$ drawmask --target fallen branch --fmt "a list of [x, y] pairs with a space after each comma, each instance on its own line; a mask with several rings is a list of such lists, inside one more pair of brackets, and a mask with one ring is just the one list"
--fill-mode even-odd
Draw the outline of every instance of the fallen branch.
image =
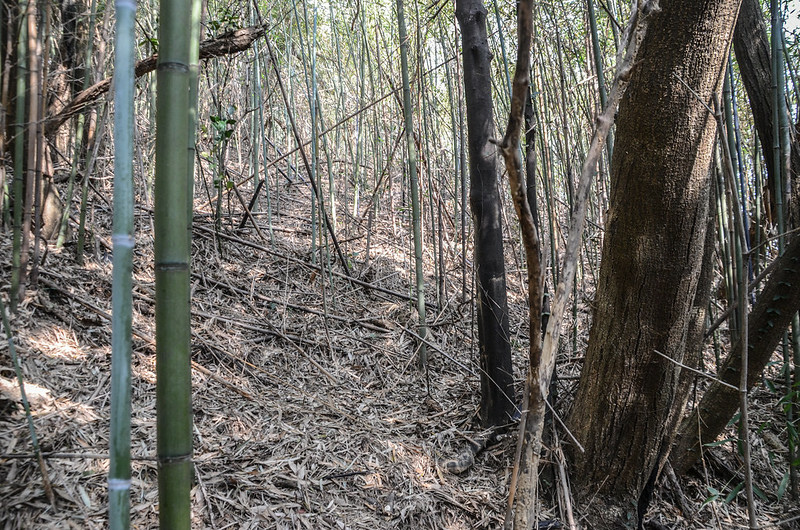
[[[200, 42], [200, 59], [208, 59], [237, 53], [248, 49], [256, 39], [264, 35], [265, 31], [265, 26], [252, 26], [233, 31], [216, 38]], [[45, 119], [45, 136], [51, 136], [71, 117], [85, 110], [98, 99], [110, 90], [113, 77], [109, 77], [80, 92], [58, 113]], [[136, 79], [157, 69], [158, 54], [154, 54], [137, 62], [134, 68]]]

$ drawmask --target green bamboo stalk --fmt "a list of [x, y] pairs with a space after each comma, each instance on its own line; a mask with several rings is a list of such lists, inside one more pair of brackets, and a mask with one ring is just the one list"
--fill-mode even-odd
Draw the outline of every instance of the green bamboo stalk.
[[[732, 168], [738, 167], [738, 161], [735, 141], [733, 117], [733, 110], [731, 104], [732, 97], [731, 80], [730, 72], [727, 72], [724, 78], [723, 89], [723, 96], [724, 124], [727, 142], [723, 151], [731, 157], [730, 161]], [[731, 241], [733, 253], [733, 260], [732, 262], [734, 279], [731, 285], [738, 286], [742, 275], [746, 275], [745, 271], [739, 268], [743, 251], [739, 237], [734, 237]], [[733, 314], [732, 321], [738, 324], [731, 327], [732, 339], [738, 336], [736, 331], [745, 331], [738, 327], [740, 320], [739, 313], [742, 311], [737, 308]], [[736, 224], [731, 222], [731, 229], [735, 230]], [[729, 206], [733, 209], [732, 199], [728, 201]], [[738, 294], [730, 300], [738, 300]], [[732, 291], [731, 296], [735, 296]]]
[[773, 122], [773, 157], [775, 170], [776, 210], [779, 250], [782, 255], [785, 242], [784, 194], [783, 192], [786, 180], [785, 159], [787, 152], [783, 143], [781, 128], [785, 113], [785, 91], [784, 64], [782, 60], [782, 19], [780, 9], [781, 4], [780, 0], [771, 0], [772, 17], [771, 40], [772, 48], [771, 52], [772, 62], [772, 100]]
[[[535, 114], [537, 129], [542, 132], [539, 136], [539, 148], [541, 153], [543, 174], [543, 188], [548, 220], [548, 239], [546, 243], [550, 255], [550, 264], [558, 263], [557, 256], [558, 241], [556, 237], [556, 229], [557, 219], [555, 193], [556, 195], [553, 162], [550, 152], [548, 137], [549, 132], [542, 121], [542, 111], [537, 110], [545, 108], [544, 100], [545, 95], [539, 84], [542, 80], [538, 79], [534, 65], [534, 74], [532, 78], [532, 84], [534, 88], [534, 92], [538, 97], [534, 96]], [[560, 272], [558, 267], [552, 267], [552, 280], [554, 286], [560, 282]]]
[[[88, 202], [88, 195], [90, 172], [86, 170], [86, 174], [82, 182], [78, 233], [76, 251], [76, 263], [82, 266], [84, 262], [83, 257], [85, 244], [86, 234], [85, 226]], [[79, 144], [79, 140], [76, 137], [75, 142]]]
[[[329, 2], [329, 15], [331, 30], [333, 34], [337, 61], [337, 80], [338, 78], [336, 120], [338, 121], [344, 113], [345, 104], [344, 100], [345, 94], [342, 71], [342, 56], [340, 43], [338, 26], [334, 14], [333, 2]], [[329, 206], [331, 213], [331, 222], [335, 232], [338, 229], [334, 174], [329, 168], [328, 180], [329, 190]], [[336, 128], [335, 145], [336, 152], [339, 152], [341, 133], [341, 128]]]
[[[272, 218], [272, 205], [271, 192], [269, 182], [269, 176], [266, 165], [268, 159], [266, 141], [263, 141], [266, 137], [264, 125], [264, 107], [261, 80], [261, 63], [264, 57], [256, 51], [256, 57], [254, 63], [254, 69], [256, 80], [256, 91], [258, 114], [259, 127], [258, 131], [262, 140], [260, 143], [264, 167], [264, 174], [263, 176], [265, 193], [267, 220], [271, 245], [274, 245], [274, 232]], [[259, 167], [256, 163], [256, 171], [259, 172]]]
[[22, 266], [22, 226], [24, 195], [23, 184], [24, 147], [25, 135], [25, 106], [27, 87], [24, 72], [24, 66], [27, 62], [27, 25], [22, 21], [27, 11], [28, 0], [21, 0], [19, 6], [20, 28], [17, 43], [16, 104], [15, 108], [14, 169], [14, 176], [13, 187], [14, 199], [12, 253], [12, 270], [10, 294], [10, 311], [15, 314], [20, 294], [20, 286], [24, 277], [24, 272]]
[[[458, 230], [460, 221], [459, 216], [459, 203], [457, 193], [459, 185], [460, 161], [458, 147], [458, 130], [456, 118], [457, 110], [456, 105], [458, 104], [455, 99], [453, 88], [453, 78], [449, 61], [445, 63], [445, 76], [447, 92], [448, 109], [449, 113], [452, 139], [451, 148], [452, 150], [454, 186], [453, 216], [456, 230]], [[446, 37], [441, 18], [438, 18], [439, 33], [440, 37], [439, 42], [444, 57], [448, 56], [448, 51], [446, 43]]]
[[34, 236], [33, 257], [29, 281], [34, 290], [37, 286], [42, 246], [43, 206], [41, 202], [43, 197], [43, 180], [45, 161], [44, 149], [45, 143], [44, 129], [42, 119], [47, 108], [48, 70], [49, 63], [46, 59], [50, 54], [50, 20], [51, 8], [45, 3], [41, 3], [39, 9], [39, 17], [31, 22], [39, 27], [39, 34], [36, 38], [36, 51], [37, 61], [36, 70], [32, 70], [36, 79], [36, 90], [34, 94], [37, 109], [34, 129], [35, 133], [33, 142], [35, 146], [33, 155], [35, 176], [34, 197]]
[[750, 254], [752, 247], [752, 242], [750, 236], [750, 217], [748, 213], [748, 191], [747, 184], [748, 180], [745, 175], [744, 162], [744, 158], [742, 150], [742, 136], [736, 99], [736, 88], [734, 83], [733, 70], [733, 62], [731, 57], [728, 58], [728, 72], [727, 74], [730, 79], [731, 91], [731, 99], [725, 103], [730, 106], [731, 120], [733, 128], [733, 142], [734, 152], [736, 156], [736, 164], [735, 169], [738, 183], [739, 203], [741, 206], [742, 217], [744, 225], [744, 240], [748, 256], [746, 261], [748, 280], [754, 279], [753, 268], [753, 259]]
[[86, 229], [85, 225], [88, 203], [89, 176], [92, 175], [99, 149], [102, 143], [101, 139], [105, 132], [106, 121], [108, 116], [109, 106], [104, 103], [102, 105], [102, 113], [97, 126], [100, 136], [93, 139], [90, 153], [87, 157], [85, 165], [85, 170], [86, 176], [83, 181], [80, 206], [77, 244], [76, 255], [76, 263], [83, 264], [83, 257], [86, 235]]
[[[360, 112], [356, 119], [356, 154], [354, 164], [354, 185], [353, 208], [353, 217], [356, 217], [360, 208], [360, 199], [364, 180], [361, 169], [363, 156], [364, 144], [364, 114]], [[359, 93], [358, 106], [360, 108], [364, 107], [365, 99], [366, 83], [364, 82], [365, 76], [365, 55], [364, 50], [366, 46], [366, 38], [359, 39], [361, 46], [360, 48], [361, 54], [357, 63], [359, 67], [358, 72]], [[361, 13], [361, 19], [363, 20], [365, 14]]]
[[160, 2], [159, 52], [157, 72], [157, 120], [155, 198], [155, 298], [157, 385], [156, 389], [158, 478], [159, 488], [159, 521], [162, 528], [189, 529], [191, 525], [192, 429], [190, 350], [190, 271], [191, 219], [187, 205], [191, 203], [192, 178], [186, 153], [191, 137], [190, 127], [191, 39], [194, 35], [192, 16], [196, 0], [176, 0]]
[[[295, 21], [298, 27], [298, 35], [300, 42], [300, 49], [311, 122], [311, 160], [306, 162], [312, 189], [311, 200], [311, 261], [316, 264], [318, 228], [318, 219], [326, 217], [322, 207], [321, 181], [318, 177], [318, 123], [316, 81], [316, 61], [315, 57], [316, 35], [316, 11], [313, 22], [311, 41], [305, 43], [300, 27], [300, 22], [296, 0], [293, 0], [292, 5]], [[309, 31], [308, 10], [307, 2], [303, 0], [303, 24], [307, 35]], [[311, 58], [306, 59], [306, 51]], [[310, 66], [306, 62], [311, 62]]]
[[[13, 48], [13, 27], [11, 15], [11, 10], [3, 9], [0, 18], [0, 45], [3, 49], [2, 58], [2, 65], [0, 65], [0, 105], [2, 109], [0, 124], [3, 128], [2, 149], [9, 149], [8, 140], [5, 134], [11, 130], [7, 126], [11, 76], [11, 61], [10, 52]], [[5, 164], [0, 164], [0, 198], [0, 209], [2, 209], [2, 224], [3, 228], [12, 226], [11, 199], [11, 187], [8, 179], [14, 173], [8, 174]]]
[[[372, 108], [372, 124], [373, 133], [372, 138], [373, 144], [374, 170], [373, 172], [375, 193], [374, 193], [369, 206], [370, 214], [369, 216], [372, 222], [380, 207], [380, 191], [378, 190], [380, 178], [378, 168], [383, 168], [383, 152], [381, 147], [389, 136], [387, 135], [383, 136], [379, 125], [383, 120], [379, 118], [377, 108]], [[376, 73], [372, 63], [376, 63], [380, 69], [380, 49], [376, 38], [375, 45], [374, 60], [367, 61], [370, 85], [370, 101], [374, 101], [377, 95], [376, 84]], [[365, 249], [365, 270], [369, 265], [369, 244]], [[362, 18], [362, 31], [363, 37], [366, 41], [368, 34], [365, 22]], [[370, 49], [369, 46], [365, 46], [368, 54]]]
[[[250, 143], [250, 163], [254, 190], [259, 190], [264, 185], [260, 183], [261, 179], [260, 172], [260, 147], [267, 142], [260, 141], [264, 136], [259, 134], [259, 121], [261, 117], [260, 109], [261, 105], [260, 98], [260, 74], [258, 70], [259, 61], [257, 49], [253, 49], [253, 63], [249, 72], [250, 78], [250, 83], [248, 83], [248, 100], [249, 108], [254, 109], [250, 117], [249, 123], [250, 127], [249, 133]], [[259, 211], [260, 201], [257, 194], [254, 194], [249, 205], [249, 211], [254, 212]], [[255, 16], [249, 4], [248, 5], [248, 18], [251, 25], [255, 25]], [[240, 222], [240, 227], [244, 226]]]
[[734, 99], [732, 85], [732, 68], [729, 58], [728, 68], [726, 68], [726, 74], [724, 78], [723, 89], [723, 104], [725, 127], [728, 145], [728, 150], [731, 156], [731, 162], [735, 172], [740, 165], [738, 155], [738, 151], [736, 147], [736, 137], [734, 128], [733, 99]]
[[[592, 42], [592, 46], [595, 69], [597, 77], [598, 91], [601, 109], [605, 108], [607, 101], [607, 93], [605, 83], [605, 78], [603, 64], [603, 59], [600, 47], [594, 3], [594, 0], [587, 0], [588, 12]], [[609, 165], [613, 155], [613, 147], [614, 141], [613, 130], [609, 130], [606, 140]]]
[[[771, 29], [773, 137], [773, 155], [775, 174], [776, 203], [779, 253], [783, 253], [785, 245], [785, 217], [784, 200], [788, 198], [789, 176], [789, 152], [790, 154], [788, 119], [785, 90], [786, 85], [783, 40], [783, 21], [780, 0], [771, 0]], [[788, 334], [785, 333], [783, 342], [784, 362], [783, 370], [786, 375], [787, 389], [787, 399], [790, 404], [787, 408], [786, 419], [788, 424], [793, 423], [794, 409], [792, 405], [795, 401], [793, 395], [790, 376], [792, 364], [792, 356], [789, 349]], [[794, 495], [798, 489], [797, 467], [795, 464], [798, 441], [794, 431], [789, 431], [789, 468], [791, 488]]]
[[28, 48], [27, 55], [28, 62], [25, 67], [21, 67], [29, 77], [27, 92], [28, 115], [26, 121], [26, 141], [27, 149], [26, 154], [25, 183], [22, 227], [21, 262], [21, 270], [23, 274], [23, 280], [20, 285], [20, 296], [24, 296], [27, 284], [24, 278], [27, 273], [30, 255], [31, 236], [35, 226], [34, 220], [38, 212], [34, 211], [38, 196], [36, 192], [40, 180], [36, 175], [37, 162], [36, 158], [37, 150], [37, 132], [39, 121], [39, 99], [37, 95], [40, 83], [39, 58], [41, 51], [39, 43], [37, 16], [37, 3], [28, 1], [26, 18], [22, 22], [27, 25]]
[[511, 79], [509, 71], [509, 66], [504, 35], [504, 29], [501, 20], [497, 0], [492, 0], [496, 23], [497, 25], [497, 34], [499, 38], [500, 45], [502, 56], [502, 61], [505, 77], [508, 99], [503, 98], [507, 105], [512, 96], [512, 92]]
[[[719, 240], [720, 252], [722, 260], [723, 276], [727, 293], [726, 297], [730, 307], [734, 302], [736, 289], [735, 280], [736, 276], [733, 264], [735, 262], [733, 246], [734, 242], [727, 199], [722, 172], [719, 150], [719, 146], [715, 145], [714, 158], [715, 162], [714, 173], [716, 177], [714, 181], [716, 193], [716, 211], [719, 228], [717, 232]], [[730, 336], [738, 336], [738, 317], [729, 319]]]
[[[425, 52], [422, 42], [421, 30], [416, 32], [417, 70], [418, 89], [420, 96], [416, 107], [420, 106], [419, 100], [421, 100], [422, 116], [422, 122], [420, 146], [423, 150], [424, 170], [426, 179], [428, 202], [428, 212], [430, 221], [431, 243], [432, 256], [434, 264], [434, 280], [437, 286], [436, 293], [436, 303], [441, 305], [444, 295], [443, 281], [444, 277], [441, 260], [442, 254], [441, 243], [441, 233], [443, 229], [441, 219], [437, 222], [432, 173], [433, 172], [430, 142], [432, 123], [432, 117], [435, 112], [428, 100], [428, 89], [425, 81], [424, 62]], [[422, 27], [419, 15], [419, 4], [415, 2], [415, 21], [418, 28]], [[423, 242], [425, 236], [423, 232]]]
[[753, 162], [754, 176], [755, 181], [753, 187], [754, 217], [753, 222], [755, 226], [755, 241], [751, 242], [752, 248], [756, 250], [751, 257], [753, 264], [754, 274], [758, 275], [760, 271], [761, 258], [764, 253], [761, 240], [763, 219], [761, 191], [764, 185], [763, 181], [761, 155], [762, 151], [757, 133], [753, 138], [753, 148], [754, 158]]
[[[311, 74], [310, 79], [309, 101], [311, 124], [312, 147], [311, 160], [311, 173], [309, 177], [315, 181], [317, 188], [321, 190], [321, 181], [318, 170], [319, 154], [318, 121], [317, 102], [316, 53], [317, 31], [317, 18], [315, 9], [313, 14], [312, 35], [309, 45], [310, 67]], [[323, 207], [322, 200], [324, 196], [321, 192], [319, 196], [319, 201], [316, 200], [316, 194], [311, 193], [312, 225], [312, 242], [311, 259], [312, 263], [316, 263], [316, 250], [315, 245], [318, 231], [316, 221], [317, 207], [321, 213]], [[303, 1], [306, 26], [308, 30], [308, 2]], [[325, 285], [323, 278], [320, 285]], [[321, 237], [319, 243], [322, 247]]]
[[[111, 529], [122, 530], [130, 527], [130, 494], [131, 476], [130, 453], [131, 400], [132, 267], [134, 244], [134, 205], [133, 172], [134, 68], [136, 0], [116, 0], [115, 74], [114, 91], [115, 112], [114, 119], [114, 176], [112, 306], [112, 353], [109, 487], [109, 521]], [[83, 113], [79, 118], [79, 128], [82, 128]]]
[[743, 448], [743, 453], [746, 495], [750, 529], [758, 528], [756, 516], [752, 476], [751, 455], [751, 446], [749, 436], [748, 401], [748, 317], [748, 281], [745, 269], [742, 249], [746, 247], [746, 235], [743, 218], [743, 211], [739, 206], [735, 183], [735, 174], [731, 150], [729, 148], [727, 133], [723, 124], [719, 102], [715, 100], [715, 112], [717, 120], [718, 134], [722, 150], [722, 156], [726, 184], [725, 191], [733, 213], [733, 222], [735, 226], [736, 248], [735, 263], [739, 309], [738, 314], [740, 334], [738, 338], [742, 349], [741, 369], [739, 385], [740, 411], [740, 442]]
[[[458, 127], [459, 141], [459, 176], [461, 213], [460, 218], [461, 258], [461, 268], [462, 300], [468, 300], [467, 293], [467, 284], [466, 280], [467, 270], [467, 264], [466, 243], [467, 235], [466, 231], [467, 219], [467, 161], [466, 130], [464, 121], [465, 107], [459, 102], [463, 101], [463, 84], [461, 72], [461, 61], [456, 60], [456, 78], [455, 82], [458, 100], [458, 117], [459, 123]], [[475, 304], [469, 304], [474, 307]], [[470, 291], [472, 286], [471, 282]]]
[[413, 133], [413, 116], [408, 69], [408, 40], [406, 31], [403, 0], [396, 0], [401, 57], [401, 69], [403, 85], [403, 108], [406, 133], [412, 205], [412, 222], [413, 228], [417, 305], [419, 320], [418, 334], [423, 339], [419, 346], [419, 365], [424, 368], [427, 363], [427, 350], [425, 341], [427, 333], [422, 252], [421, 219], [419, 189], [417, 170], [417, 156]]

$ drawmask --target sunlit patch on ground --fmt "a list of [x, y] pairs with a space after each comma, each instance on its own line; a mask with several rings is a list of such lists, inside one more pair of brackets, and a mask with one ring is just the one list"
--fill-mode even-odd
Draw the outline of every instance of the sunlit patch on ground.
[[66, 361], [82, 361], [86, 359], [87, 352], [85, 347], [80, 344], [74, 331], [57, 325], [49, 325], [40, 327], [31, 331], [27, 338], [31, 346], [46, 356], [56, 359], [62, 359]]

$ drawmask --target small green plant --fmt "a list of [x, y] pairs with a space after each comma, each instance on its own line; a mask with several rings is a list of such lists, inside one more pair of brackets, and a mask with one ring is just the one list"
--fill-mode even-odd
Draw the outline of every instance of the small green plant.
[[225, 118], [218, 116], [211, 115], [209, 116], [214, 134], [214, 143], [229, 140], [233, 134], [237, 120], [230, 118]]

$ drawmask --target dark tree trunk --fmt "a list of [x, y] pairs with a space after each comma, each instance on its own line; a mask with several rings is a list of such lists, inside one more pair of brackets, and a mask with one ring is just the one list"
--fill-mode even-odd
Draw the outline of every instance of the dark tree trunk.
[[[775, 213], [775, 174], [773, 150], [773, 105], [771, 87], [771, 50], [763, 13], [758, 0], [743, 0], [734, 33], [734, 48], [743, 84], [747, 93], [768, 174], [767, 186], [769, 190], [769, 200], [770, 212]], [[790, 159], [790, 179], [792, 195], [789, 205], [790, 226], [800, 226], [800, 147], [796, 133], [792, 139]], [[769, 221], [776, 222], [773, 216]]]
[[760, 5], [758, 0], [743, 0], [735, 28], [733, 41], [735, 53], [743, 84], [747, 93], [767, 170], [773, 213], [775, 192], [774, 185], [774, 159], [772, 155], [773, 136], [772, 127], [772, 97], [770, 92], [771, 76], [771, 55], [767, 31]]
[[598, 528], [612, 528], [638, 520], [637, 505], [648, 482], [665, 458], [687, 397], [681, 368], [654, 352], [658, 351], [679, 362], [691, 362], [685, 353], [698, 351], [703, 337], [695, 323], [703, 322], [708, 293], [703, 274], [710, 214], [710, 169], [716, 130], [714, 118], [707, 108], [720, 85], [738, 7], [738, 0], [675, 0], [663, 3], [662, 11], [653, 13], [630, 79], [630, 84], [620, 104], [612, 169], [612, 186], [594, 318], [583, 371], [568, 426], [587, 451], [582, 454], [573, 450], [572, 478], [578, 504], [586, 509], [589, 523]]
[[490, 56], [486, 30], [486, 10], [481, 0], [456, 0], [456, 15], [461, 28], [468, 132], [468, 145], [470, 176], [470, 202], [475, 229], [474, 256], [477, 280], [477, 299], [481, 376], [481, 420], [485, 426], [507, 423], [515, 411], [510, 345], [500, 204], [497, 177], [497, 149], [489, 140], [495, 136], [490, 79]]
[[[778, 261], [749, 316], [748, 389], [760, 381], [762, 372], [790, 324], [793, 316], [800, 308], [800, 238], [794, 238]], [[704, 395], [694, 412], [683, 421], [670, 459], [676, 474], [682, 474], [689, 470], [700, 457], [700, 444], [714, 441], [723, 431], [731, 418], [739, 408], [738, 391], [715, 380]], [[719, 371], [719, 380], [738, 388], [741, 371], [741, 343], [737, 343]]]

